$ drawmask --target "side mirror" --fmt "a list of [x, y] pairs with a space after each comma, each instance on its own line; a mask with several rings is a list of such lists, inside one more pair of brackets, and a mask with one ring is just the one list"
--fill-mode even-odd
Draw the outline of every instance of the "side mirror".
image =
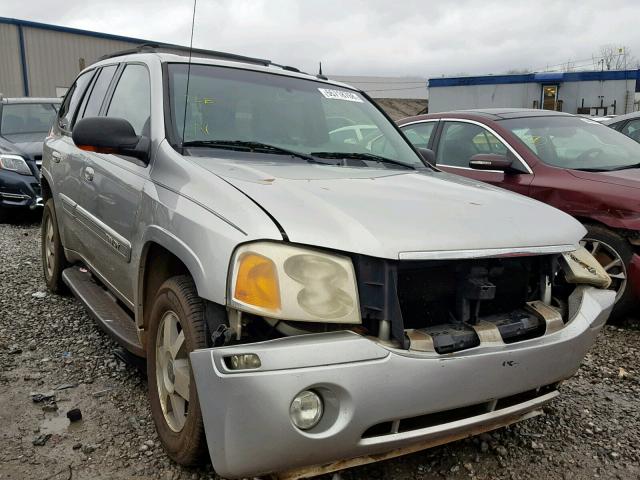
[[127, 120], [121, 118], [107, 117], [88, 117], [79, 121], [73, 128], [72, 138], [77, 147], [83, 150], [107, 154], [116, 154], [134, 157], [148, 163], [150, 142], [148, 137], [136, 135], [134, 128]]
[[430, 149], [426, 148], [417, 148], [418, 151], [424, 160], [431, 164], [435, 166], [436, 162], [436, 159], [434, 151]]
[[520, 173], [513, 169], [512, 170], [513, 160], [504, 155], [494, 154], [475, 154], [469, 160], [469, 166], [474, 169], [481, 170], [498, 170], [507, 173]]

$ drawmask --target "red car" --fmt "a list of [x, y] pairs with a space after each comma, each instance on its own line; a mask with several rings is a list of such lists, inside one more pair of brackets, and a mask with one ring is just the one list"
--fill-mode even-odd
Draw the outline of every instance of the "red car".
[[[640, 297], [640, 145], [622, 134], [587, 118], [552, 111], [502, 108], [439, 113], [406, 118], [398, 122], [398, 126], [415, 146], [423, 150], [424, 155], [444, 171], [487, 182], [542, 201], [570, 214], [582, 222], [588, 231], [583, 242], [605, 268], [613, 280], [611, 288], [618, 291], [613, 315], [618, 318], [629, 313]], [[373, 139], [370, 146], [372, 152], [383, 155], [386, 146]]]

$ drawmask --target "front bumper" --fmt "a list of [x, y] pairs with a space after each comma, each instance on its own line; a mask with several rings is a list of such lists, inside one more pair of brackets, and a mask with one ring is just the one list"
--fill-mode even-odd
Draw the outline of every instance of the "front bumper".
[[43, 206], [39, 181], [35, 176], [29, 175], [22, 175], [12, 171], [0, 170], [0, 208], [22, 208], [27, 207], [33, 209]]
[[[332, 470], [325, 467], [342, 459], [369, 456], [370, 461], [386, 457], [381, 454], [394, 450], [405, 454], [412, 445], [425, 447], [463, 437], [519, 420], [556, 395], [552, 388], [536, 389], [554, 384], [574, 374], [610, 313], [616, 293], [591, 287], [579, 287], [573, 295], [573, 317], [564, 328], [548, 335], [512, 344], [493, 343], [446, 355], [390, 349], [350, 331], [293, 337], [259, 343], [193, 351], [191, 357], [212, 463], [218, 474], [227, 477], [243, 477], [275, 472], [282, 472], [306, 466], [325, 464], [321, 469], [309, 470], [321, 473]], [[296, 393], [311, 388], [323, 396], [325, 412], [318, 426], [304, 432], [294, 427], [289, 416], [289, 406]], [[231, 371], [225, 366], [224, 357], [241, 353], [258, 354], [263, 365], [257, 370]], [[439, 423], [426, 414], [456, 412], [456, 416], [441, 415]], [[381, 425], [391, 425], [390, 431], [382, 432], [376, 428]], [[526, 397], [514, 396], [531, 391], [539, 393]], [[503, 409], [500, 400], [509, 398]], [[342, 462], [336, 468], [350, 465]], [[466, 416], [460, 412], [475, 412]]]

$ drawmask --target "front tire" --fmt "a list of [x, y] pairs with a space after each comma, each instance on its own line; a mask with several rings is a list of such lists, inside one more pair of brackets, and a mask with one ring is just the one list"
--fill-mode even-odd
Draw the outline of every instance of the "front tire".
[[194, 379], [189, 360], [189, 353], [195, 349], [207, 347], [206, 334], [206, 325], [203, 301], [198, 297], [192, 278], [185, 275], [179, 275], [171, 278], [164, 282], [156, 294], [150, 318], [147, 352], [147, 369], [150, 407], [159, 437], [167, 453], [173, 460], [182, 465], [193, 465], [203, 462], [207, 449], [203, 421]]
[[59, 233], [57, 219], [53, 199], [49, 199], [45, 204], [42, 217], [41, 232], [41, 255], [46, 286], [52, 293], [59, 294], [65, 294], [68, 290], [62, 279], [62, 271], [69, 266], [65, 256]]
[[598, 261], [605, 269], [612, 279], [611, 289], [616, 291], [616, 302], [609, 318], [614, 321], [623, 319], [629, 313], [635, 302], [633, 291], [628, 281], [629, 265], [633, 255], [632, 247], [627, 240], [607, 228], [597, 225], [585, 225], [588, 232], [581, 243]]

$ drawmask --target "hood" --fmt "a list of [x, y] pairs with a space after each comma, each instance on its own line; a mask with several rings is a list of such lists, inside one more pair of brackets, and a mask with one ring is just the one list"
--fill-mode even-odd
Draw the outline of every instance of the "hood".
[[193, 162], [226, 180], [251, 198], [271, 215], [281, 226], [291, 242], [392, 259], [409, 258], [422, 252], [507, 248], [521, 248], [576, 244], [585, 232], [581, 224], [562, 212], [539, 202], [486, 184], [443, 173], [371, 168], [349, 168], [302, 163], [266, 162], [188, 157]]
[[46, 134], [47, 133], [26, 133], [24, 134], [13, 134], [0, 137], [4, 141], [0, 141], [0, 152], [9, 153], [13, 153], [21, 155], [33, 160], [38, 156], [42, 155], [43, 144]]
[[586, 180], [595, 181], [607, 184], [633, 188], [640, 188], [640, 169], [629, 169], [610, 172], [591, 172], [576, 170], [568, 170], [574, 177]]

